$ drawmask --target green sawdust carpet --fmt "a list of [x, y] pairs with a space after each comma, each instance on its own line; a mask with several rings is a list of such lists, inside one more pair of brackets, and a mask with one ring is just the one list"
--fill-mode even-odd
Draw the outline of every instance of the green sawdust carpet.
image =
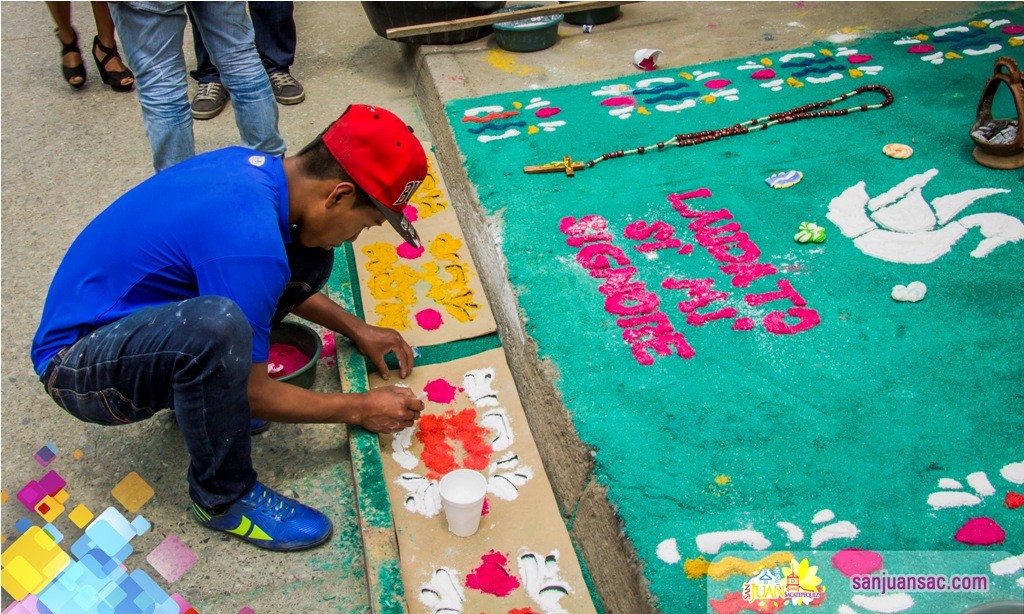
[[[609, 489], [661, 608], [672, 613], [705, 608], [707, 581], [698, 562], [729, 550], [909, 550], [1021, 552], [1024, 547], [1024, 510], [1005, 506], [1007, 493], [1023, 491], [1024, 375], [1024, 283], [1024, 172], [985, 169], [974, 162], [969, 134], [981, 92], [999, 55], [1024, 60], [1024, 13], [989, 13], [972, 22], [690, 67], [641, 72], [602, 82], [453, 101], [446, 111], [483, 206], [503, 224], [502, 247], [528, 332], [562, 375], [557, 383], [582, 439], [596, 450], [597, 476]], [[716, 129], [842, 94], [875, 82], [890, 88], [896, 100], [889, 108], [783, 125], [682, 149], [670, 148], [603, 162], [570, 178], [560, 174], [525, 175], [522, 166], [654, 144], [682, 132]], [[1018, 571], [991, 577], [991, 592], [950, 597], [905, 593], [921, 608], [944, 608], [1020, 593]], [[831, 609], [854, 602], [850, 587], [823, 553], [810, 561], [826, 581]], [[977, 547], [953, 539], [971, 517], [991, 518], [1006, 534], [988, 525]], [[795, 242], [801, 222], [817, 223], [828, 236], [822, 244]], [[785, 190], [768, 187], [766, 177], [799, 170], [803, 180]], [[910, 145], [914, 156], [898, 160], [882, 153], [890, 142]], [[870, 91], [830, 108], [881, 102], [882, 96]], [[1013, 116], [1009, 92], [1001, 87], [996, 116]], [[912, 282], [922, 282], [928, 290], [920, 302], [894, 301], [921, 292]], [[926, 562], [912, 573], [949, 572]]]

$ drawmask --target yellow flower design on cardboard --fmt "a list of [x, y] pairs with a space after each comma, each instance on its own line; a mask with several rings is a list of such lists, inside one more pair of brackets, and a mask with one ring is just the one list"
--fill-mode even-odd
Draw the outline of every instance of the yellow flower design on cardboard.
[[[824, 587], [819, 588], [822, 582], [821, 578], [817, 576], [818, 566], [811, 566], [806, 557], [798, 563], [794, 557], [788, 567], [782, 567], [783, 581], [787, 578], [794, 574], [798, 577], [801, 590], [811, 592], [824, 592]], [[810, 604], [814, 598], [798, 597], [794, 597], [792, 600], [793, 605]]]
[[372, 309], [379, 317], [375, 325], [401, 330], [410, 328], [409, 316], [412, 308], [421, 302], [420, 296], [423, 284], [430, 288], [424, 292], [425, 298], [444, 308], [446, 312], [461, 323], [472, 321], [481, 307], [474, 299], [474, 294], [469, 285], [469, 279], [472, 274], [469, 264], [461, 259], [459, 252], [464, 242], [448, 233], [442, 233], [429, 242], [427, 250], [434, 260], [423, 261], [419, 268], [399, 263], [396, 246], [378, 241], [361, 249], [367, 257], [364, 267], [371, 275], [366, 284], [370, 293], [379, 303]]

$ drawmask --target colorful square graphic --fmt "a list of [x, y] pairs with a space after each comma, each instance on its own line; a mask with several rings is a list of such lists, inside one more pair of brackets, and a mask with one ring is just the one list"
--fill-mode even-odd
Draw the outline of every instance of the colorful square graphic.
[[48, 466], [55, 458], [58, 452], [57, 446], [52, 442], [48, 442], [33, 455], [33, 458], [44, 468]]
[[154, 491], [152, 487], [134, 471], [127, 475], [112, 489], [111, 493], [114, 498], [125, 507], [128, 512], [134, 513], [154, 495]]
[[21, 600], [30, 593], [37, 594], [54, 580], [71, 561], [70, 556], [60, 548], [48, 534], [38, 527], [32, 526], [0, 555], [0, 564], [3, 568], [0, 572], [0, 585], [14, 599]]
[[83, 528], [94, 518], [94, 514], [83, 504], [79, 504], [68, 514], [68, 518], [79, 528]]
[[147, 562], [169, 582], [175, 582], [182, 577], [187, 570], [196, 562], [197, 556], [175, 535], [170, 533], [147, 557]]

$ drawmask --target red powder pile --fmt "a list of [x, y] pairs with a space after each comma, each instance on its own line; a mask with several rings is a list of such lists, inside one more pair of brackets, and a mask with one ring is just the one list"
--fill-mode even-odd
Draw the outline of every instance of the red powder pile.
[[280, 371], [271, 372], [270, 376], [275, 379], [289, 375], [296, 372], [306, 365], [310, 361], [311, 357], [307, 356], [295, 347], [289, 344], [277, 343], [270, 344], [268, 363], [272, 368], [274, 364], [283, 367]]
[[507, 557], [502, 553], [493, 550], [481, 557], [482, 563], [466, 577], [466, 587], [500, 597], [507, 596], [520, 586], [519, 580], [505, 568]]
[[493, 450], [488, 442], [490, 432], [476, 423], [476, 411], [472, 409], [465, 409], [458, 412], [451, 410], [441, 415], [421, 415], [416, 434], [417, 439], [424, 445], [421, 458], [428, 471], [428, 479], [437, 479], [459, 467], [451, 441], [461, 442], [464, 453], [461, 466], [470, 469], [481, 470], [487, 467]]

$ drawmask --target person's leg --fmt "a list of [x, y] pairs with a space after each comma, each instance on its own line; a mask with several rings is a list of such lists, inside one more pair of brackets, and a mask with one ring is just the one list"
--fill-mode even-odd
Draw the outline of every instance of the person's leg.
[[127, 64], [135, 73], [144, 125], [151, 144], [154, 168], [159, 171], [193, 156], [195, 152], [192, 117], [188, 99], [185, 61], [182, 47], [185, 22], [184, 3], [145, 3], [115, 2], [110, 5], [112, 16], [121, 39]]
[[290, 68], [294, 61], [297, 38], [292, 2], [259, 1], [248, 3], [254, 27], [256, 46], [271, 83], [277, 103], [288, 105], [301, 103], [305, 98], [304, 88], [299, 81], [290, 74]]
[[[117, 44], [115, 37], [115, 26], [106, 2], [92, 1], [91, 5], [97, 30], [97, 38], [100, 44], [106, 48], [116, 50]], [[123, 73], [118, 81], [122, 87], [126, 87], [134, 83], [134, 77], [124, 64], [119, 55], [114, 54], [108, 60], [105, 69], [113, 73]], [[98, 63], [103, 59], [96, 57], [96, 50], [94, 46], [93, 55]]]
[[72, 87], [79, 88], [85, 83], [86, 77], [83, 61], [78, 44], [77, 34], [71, 23], [71, 3], [67, 1], [48, 1], [46, 4], [56, 27], [57, 35], [63, 47], [62, 52], [62, 67], [65, 79]]
[[189, 73], [191, 77], [201, 84], [215, 82], [220, 82], [220, 78], [219, 71], [212, 61], [206, 48], [202, 38], [202, 34], [196, 23], [196, 19], [190, 7], [186, 5], [186, 10], [189, 19], [194, 42], [194, 49], [197, 61], [197, 68]]
[[190, 72], [190, 76], [198, 81], [199, 85], [191, 103], [191, 109], [194, 120], [206, 120], [214, 118], [221, 113], [226, 106], [229, 97], [227, 90], [221, 82], [219, 71], [212, 61], [207, 51], [194, 15], [190, 7], [186, 6], [186, 11], [189, 16], [194, 40], [194, 47], [197, 60], [197, 69]]
[[272, 88], [255, 47], [252, 26], [243, 2], [189, 2], [205, 44], [214, 64], [219, 68], [222, 82], [230, 93], [243, 146], [281, 157], [287, 149], [278, 129], [278, 112]]
[[275, 1], [249, 1], [248, 6], [254, 28], [256, 49], [267, 72], [288, 72], [293, 64], [297, 42], [297, 34], [293, 14], [294, 10], [293, 2]]
[[242, 311], [231, 301], [222, 297], [208, 296], [143, 310], [103, 327], [61, 352], [42, 377], [46, 390], [59, 405], [75, 417], [89, 422], [113, 425], [145, 420], [161, 408], [173, 408], [191, 459], [188, 474], [190, 497], [205, 510], [219, 514], [253, 487], [257, 479], [250, 457], [248, 379], [251, 363], [252, 332]]

